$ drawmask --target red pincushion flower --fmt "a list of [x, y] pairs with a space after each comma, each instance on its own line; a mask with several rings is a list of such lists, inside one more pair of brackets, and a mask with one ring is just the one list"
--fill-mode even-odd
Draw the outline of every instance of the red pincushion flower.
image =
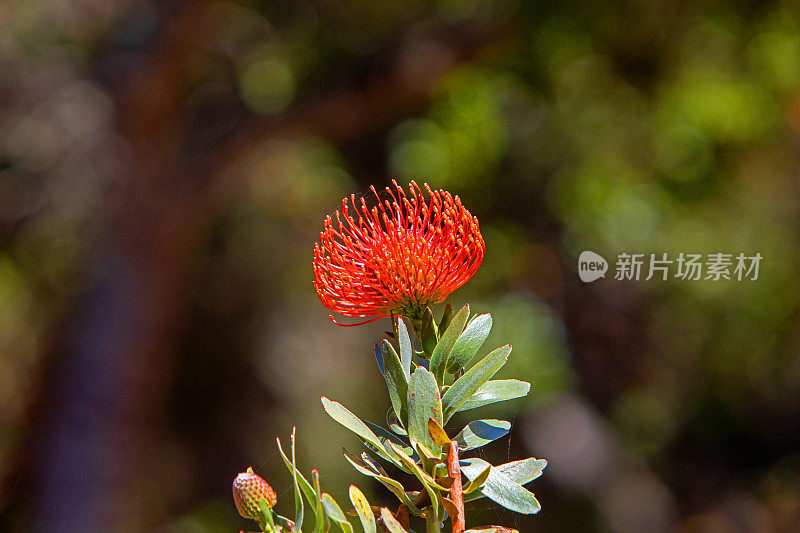
[[[363, 197], [358, 203], [354, 194], [343, 200], [341, 210], [335, 213], [335, 224], [331, 216], [326, 217], [319, 243], [315, 244], [313, 265], [315, 276], [314, 286], [323, 304], [331, 310], [348, 317], [373, 317], [362, 324], [393, 314], [416, 318], [420, 317], [425, 307], [441, 302], [473, 276], [481, 264], [485, 251], [485, 244], [479, 229], [478, 220], [463, 206], [459, 197], [442, 190], [434, 191], [425, 183], [428, 199], [416, 183], [410, 182], [409, 195], [394, 181], [395, 191], [386, 187], [387, 199], [382, 200], [374, 188], [370, 188], [379, 204], [369, 209]], [[356, 213], [357, 219], [350, 214], [351, 207]]]

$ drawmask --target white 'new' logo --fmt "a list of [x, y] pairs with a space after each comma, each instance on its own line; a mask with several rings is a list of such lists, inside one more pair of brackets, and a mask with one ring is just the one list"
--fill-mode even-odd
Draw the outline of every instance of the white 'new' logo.
[[584, 282], [591, 282], [604, 277], [608, 269], [608, 263], [603, 257], [596, 253], [588, 250], [582, 252], [579, 257], [578, 264], [578, 271], [580, 279]]

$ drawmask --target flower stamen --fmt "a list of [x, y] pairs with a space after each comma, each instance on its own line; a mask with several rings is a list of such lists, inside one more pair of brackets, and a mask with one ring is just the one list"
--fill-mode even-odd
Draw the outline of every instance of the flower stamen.
[[[387, 187], [388, 199], [381, 199], [374, 186], [370, 189], [378, 204], [369, 208], [364, 197], [358, 199], [353, 195], [344, 199], [340, 210], [325, 219], [320, 238], [314, 249], [315, 290], [326, 307], [344, 316], [370, 319], [355, 326], [395, 314], [417, 318], [426, 306], [439, 303], [473, 276], [482, 262], [485, 246], [476, 218], [463, 206], [459, 197], [424, 185], [429, 201], [425, 199], [423, 191], [414, 181], [409, 184], [409, 195], [393, 180], [394, 190]], [[343, 325], [332, 318], [335, 324]]]

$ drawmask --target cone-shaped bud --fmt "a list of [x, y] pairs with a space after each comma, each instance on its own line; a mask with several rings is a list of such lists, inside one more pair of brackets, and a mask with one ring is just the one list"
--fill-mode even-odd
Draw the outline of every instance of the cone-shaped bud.
[[247, 472], [238, 474], [233, 483], [233, 497], [237, 508], [241, 516], [252, 519], [258, 518], [260, 514], [259, 500], [264, 500], [269, 508], [273, 507], [277, 500], [276, 494], [269, 484], [252, 470], [252, 468], [248, 468]]

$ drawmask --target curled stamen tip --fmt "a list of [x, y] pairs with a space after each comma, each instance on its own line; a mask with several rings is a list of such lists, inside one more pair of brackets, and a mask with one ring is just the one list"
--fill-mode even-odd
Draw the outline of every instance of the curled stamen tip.
[[347, 324], [341, 323], [336, 320], [332, 314], [328, 317], [333, 323], [339, 326], [347, 327], [351, 327], [363, 325], [379, 320], [384, 317], [380, 316], [374, 317], [362, 322], [351, 324]]

